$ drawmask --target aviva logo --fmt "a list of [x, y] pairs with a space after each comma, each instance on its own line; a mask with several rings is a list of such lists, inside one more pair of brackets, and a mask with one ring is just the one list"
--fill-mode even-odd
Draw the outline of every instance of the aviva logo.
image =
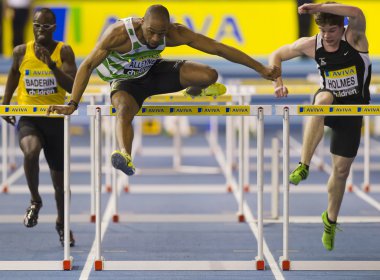
[[[315, 107], [299, 107], [299, 112], [302, 113], [319, 113], [324, 112], [323, 108], [319, 107], [313, 108]], [[334, 108], [330, 108], [330, 110], [332, 109]]]

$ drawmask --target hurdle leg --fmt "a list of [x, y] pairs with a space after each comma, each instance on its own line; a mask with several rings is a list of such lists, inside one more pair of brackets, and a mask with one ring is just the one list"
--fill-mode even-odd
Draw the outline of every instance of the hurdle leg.
[[290, 270], [290, 264], [288, 250], [288, 245], [289, 237], [288, 239], [289, 229], [289, 182], [288, 178], [289, 170], [289, 109], [284, 107], [283, 124], [283, 256], [280, 257], [280, 267], [284, 270]]
[[226, 178], [227, 192], [231, 192], [233, 191], [232, 184], [232, 172], [233, 152], [233, 123], [233, 117], [231, 116], [227, 116], [226, 119]]
[[16, 141], [16, 129], [14, 126], [10, 126], [9, 129], [9, 148], [10, 152], [9, 157], [9, 167], [11, 171], [17, 170], [16, 169], [16, 149], [15, 145]]
[[237, 215], [239, 223], [240, 222], [244, 222], [245, 220], [243, 209], [244, 195], [244, 189], [243, 191], [244, 183], [244, 155], [245, 149], [244, 132], [245, 118], [242, 116], [239, 117], [240, 122], [239, 129], [239, 168], [238, 175], [239, 173], [238, 188], [238, 211]]
[[[264, 160], [264, 118], [263, 109], [259, 107], [257, 118], [257, 211], [258, 215], [257, 219], [258, 229], [258, 238], [257, 242], [258, 250], [258, 254], [256, 258], [257, 269], [261, 270], [265, 269], [263, 247], [263, 194]], [[246, 149], [249, 150], [249, 148]]]
[[95, 181], [95, 154], [96, 150], [95, 145], [95, 116], [91, 116], [90, 119], [90, 144], [91, 152], [90, 156], [91, 164], [91, 196], [90, 217], [90, 221], [94, 224], [96, 219], [95, 210], [95, 192], [96, 188]]
[[71, 149], [70, 142], [70, 116], [65, 116], [64, 121], [64, 181], [64, 255], [63, 270], [72, 270], [72, 257], [70, 257], [70, 147]]
[[364, 172], [364, 178], [363, 182], [362, 189], [365, 193], [370, 191], [370, 116], [364, 116]]
[[96, 218], [96, 231], [95, 238], [96, 246], [95, 261], [94, 265], [96, 270], [103, 270], [103, 260], [101, 254], [101, 189], [102, 181], [101, 183], [102, 173], [102, 164], [101, 141], [101, 112], [100, 108], [97, 108], [95, 118], [95, 134], [94, 132], [95, 140], [94, 138], [96, 151], [95, 154], [95, 182], [96, 190], [95, 194], [96, 198], [95, 200]]
[[7, 172], [8, 166], [8, 128], [7, 123], [3, 118], [2, 120], [2, 192], [4, 193], [8, 193], [9, 189], [8, 182], [7, 184], [7, 180], [8, 170]]
[[[249, 192], [250, 190], [249, 177], [249, 163], [250, 159], [249, 152], [249, 135], [250, 131], [249, 126], [249, 121], [248, 123], [246, 117], [245, 119], [245, 124], [243, 127], [244, 147], [246, 151], [244, 154], [244, 159], [243, 157], [244, 163], [244, 180], [243, 191], [245, 192]], [[241, 105], [247, 105], [247, 103], [245, 97], [243, 97], [243, 104]]]
[[[119, 223], [118, 206], [118, 199], [117, 180], [117, 170], [114, 168], [112, 168], [111, 177], [111, 184], [113, 192], [112, 191], [113, 205], [113, 211], [114, 209], [113, 218], [113, 222], [117, 223], [118, 221]], [[111, 142], [112, 150], [116, 149], [116, 138], [114, 133], [111, 138], [112, 140]], [[112, 131], [116, 131], [116, 117], [114, 117], [111, 119], [112, 127]]]
[[179, 117], [175, 117], [175, 131], [173, 135], [173, 144], [174, 148], [173, 157], [173, 169], [177, 171], [179, 171], [181, 167], [182, 158], [181, 157], [181, 150], [182, 142], [180, 130], [180, 122]]
[[111, 155], [112, 151], [112, 146], [111, 148], [112, 142], [112, 133], [115, 133], [110, 129], [111, 127], [111, 117], [107, 117], [103, 119], [106, 125], [105, 126], [105, 170], [105, 188], [108, 193], [112, 192], [111, 178], [112, 174], [112, 169], [111, 162], [108, 157]]
[[279, 204], [279, 172], [280, 168], [279, 167], [279, 143], [278, 138], [274, 137], [272, 140], [272, 154], [271, 175], [271, 183], [272, 187], [271, 198], [271, 215], [273, 219], [278, 219], [279, 215]]

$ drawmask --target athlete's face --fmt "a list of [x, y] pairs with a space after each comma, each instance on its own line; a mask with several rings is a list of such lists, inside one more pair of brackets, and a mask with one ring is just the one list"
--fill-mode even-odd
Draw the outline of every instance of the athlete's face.
[[37, 12], [34, 16], [33, 23], [33, 29], [34, 37], [36, 42], [42, 45], [46, 45], [47, 44], [53, 40], [53, 34], [56, 29], [56, 25], [53, 18], [50, 14], [46, 13]]
[[160, 17], [150, 16], [146, 17], [144, 17], [142, 27], [144, 39], [145, 39], [147, 47], [151, 49], [155, 49], [160, 43], [160, 41], [164, 38], [168, 31], [169, 27], [169, 21]]
[[322, 37], [325, 46], [336, 47], [338, 46], [344, 31], [344, 27], [343, 26], [333, 25], [322, 25], [324, 26], [319, 26], [320, 33]]

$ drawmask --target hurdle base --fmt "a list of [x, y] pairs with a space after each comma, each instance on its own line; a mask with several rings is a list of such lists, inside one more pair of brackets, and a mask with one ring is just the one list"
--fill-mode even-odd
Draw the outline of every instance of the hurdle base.
[[363, 184], [362, 189], [365, 193], [369, 193], [370, 191], [370, 184]]
[[102, 256], [100, 260], [95, 260], [94, 263], [94, 267], [95, 271], [102, 271], [104, 268], [104, 259]]
[[107, 193], [111, 193], [112, 191], [112, 186], [108, 185], [107, 184], [105, 188]]
[[96, 215], [91, 215], [90, 217], [90, 221], [91, 223], [95, 223], [96, 221]]
[[8, 193], [9, 192], [9, 188], [8, 185], [4, 185], [3, 184], [2, 193]]
[[119, 215], [118, 214], [114, 214], [112, 219], [114, 223], [118, 223], [119, 221]]
[[245, 185], [243, 188], [243, 190], [245, 193], [249, 193], [250, 191], [250, 186], [249, 185]]
[[255, 258], [256, 266], [256, 270], [265, 270], [265, 261], [257, 257]]
[[228, 193], [232, 193], [233, 191], [233, 187], [230, 185], [227, 186], [227, 191]]
[[245, 218], [244, 214], [237, 213], [238, 222], [240, 223], [244, 223], [246, 221]]
[[67, 260], [63, 260], [63, 270], [67, 271], [71, 271], [72, 270], [73, 258], [71, 255], [70, 258]]
[[281, 256], [279, 259], [280, 266], [283, 271], [289, 271], [290, 269], [290, 260], [286, 259], [283, 259], [285, 258]]
[[125, 185], [127, 186], [124, 186], [123, 190], [125, 191], [123, 192], [129, 193], [130, 191], [129, 185]]
[[354, 187], [353, 184], [348, 184], [346, 187], [347, 191], [349, 192], [353, 192]]
[[290, 270], [311, 271], [380, 271], [380, 261], [345, 261], [292, 261], [292, 264]]
[[[128, 271], [229, 271], [253, 271], [257, 270], [257, 263], [254, 261], [103, 261], [105, 262], [98, 261], [103, 265], [102, 270], [107, 271], [107, 270]], [[259, 267], [262, 268], [262, 262], [260, 261]]]

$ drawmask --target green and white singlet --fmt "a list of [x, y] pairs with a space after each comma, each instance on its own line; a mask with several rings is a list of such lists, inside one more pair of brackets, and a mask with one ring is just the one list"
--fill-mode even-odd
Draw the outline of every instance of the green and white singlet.
[[161, 56], [160, 54], [166, 46], [165, 37], [155, 49], [150, 49], [145, 45], [140, 42], [136, 35], [132, 22], [132, 17], [121, 19], [124, 23], [132, 44], [132, 50], [127, 53], [121, 54], [112, 50], [108, 56], [96, 69], [100, 78], [107, 82], [111, 82], [115, 80], [128, 80], [138, 78], [144, 76]]

